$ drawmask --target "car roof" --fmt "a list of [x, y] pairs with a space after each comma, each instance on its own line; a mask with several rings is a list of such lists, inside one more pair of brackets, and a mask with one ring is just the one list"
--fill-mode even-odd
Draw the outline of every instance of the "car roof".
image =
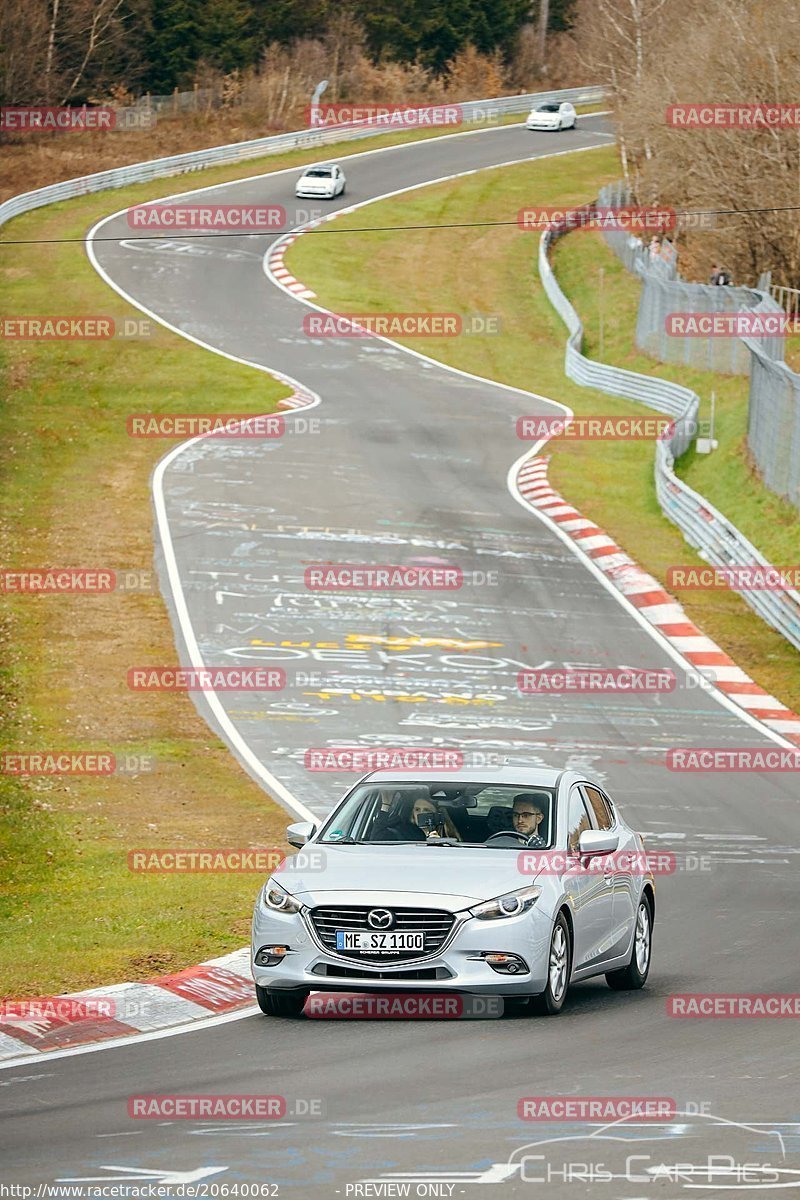
[[379, 784], [386, 782], [411, 784], [432, 782], [443, 783], [471, 783], [489, 785], [507, 784], [513, 786], [556, 787], [563, 776], [573, 777], [573, 773], [556, 768], [537, 768], [511, 765], [498, 767], [464, 768], [457, 770], [422, 770], [405, 773], [389, 770], [377, 770], [363, 777], [361, 781]]

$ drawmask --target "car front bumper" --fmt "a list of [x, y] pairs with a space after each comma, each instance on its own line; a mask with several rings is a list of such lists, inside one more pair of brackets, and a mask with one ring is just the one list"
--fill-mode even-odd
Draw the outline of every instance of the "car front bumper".
[[[359, 960], [326, 949], [320, 942], [306, 909], [300, 914], [274, 913], [264, 908], [259, 899], [254, 916], [252, 930], [251, 965], [256, 985], [272, 990], [289, 990], [399, 992], [436, 990], [510, 996], [540, 994], [545, 988], [552, 921], [548, 913], [535, 907], [520, 916], [483, 921], [460, 912], [444, 944], [436, 953], [397, 964]], [[514, 974], [499, 973], [480, 956], [486, 953], [514, 954], [524, 961], [527, 970]], [[289, 946], [289, 951], [275, 966], [259, 966], [255, 960], [260, 948], [271, 945]], [[359, 903], [350, 896], [337, 902], [344, 904]], [[391, 899], [385, 899], [383, 905], [391, 908]]]

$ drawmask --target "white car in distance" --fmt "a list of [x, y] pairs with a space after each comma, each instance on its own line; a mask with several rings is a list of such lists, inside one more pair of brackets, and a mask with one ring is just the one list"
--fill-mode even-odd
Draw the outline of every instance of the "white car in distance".
[[338, 164], [320, 164], [308, 167], [298, 181], [296, 187], [296, 197], [301, 198], [319, 198], [332, 199], [339, 195], [344, 195], [346, 187], [346, 181], [344, 173]]
[[532, 110], [527, 119], [526, 125], [529, 130], [549, 130], [576, 129], [576, 110], [570, 102], [548, 102], [541, 104]]

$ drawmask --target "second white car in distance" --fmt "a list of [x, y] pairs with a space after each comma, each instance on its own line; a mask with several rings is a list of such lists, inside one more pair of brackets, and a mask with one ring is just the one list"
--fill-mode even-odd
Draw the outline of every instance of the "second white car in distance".
[[346, 181], [344, 173], [339, 165], [334, 163], [310, 165], [298, 181], [296, 187], [296, 197], [301, 198], [321, 198], [332, 199], [345, 193]]
[[532, 110], [527, 119], [526, 125], [529, 130], [549, 130], [576, 129], [576, 110], [570, 102], [548, 102], [541, 104]]

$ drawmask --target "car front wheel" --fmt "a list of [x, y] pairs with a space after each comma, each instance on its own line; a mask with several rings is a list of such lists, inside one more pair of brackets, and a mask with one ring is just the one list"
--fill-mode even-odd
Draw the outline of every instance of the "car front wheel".
[[540, 1015], [557, 1015], [563, 1007], [568, 988], [571, 970], [571, 941], [569, 927], [563, 911], [556, 918], [551, 937], [548, 959], [547, 986], [542, 994], [532, 997], [531, 1006], [532, 1011]]
[[277, 1017], [297, 1017], [301, 1015], [309, 994], [307, 991], [271, 991], [258, 985], [255, 986], [256, 996], [259, 1007], [264, 1014]]
[[606, 981], [613, 990], [636, 990], [643, 987], [647, 979], [650, 966], [652, 942], [652, 914], [650, 904], [646, 897], [641, 898], [637, 913], [634, 938], [630, 961], [626, 967], [606, 974]]

